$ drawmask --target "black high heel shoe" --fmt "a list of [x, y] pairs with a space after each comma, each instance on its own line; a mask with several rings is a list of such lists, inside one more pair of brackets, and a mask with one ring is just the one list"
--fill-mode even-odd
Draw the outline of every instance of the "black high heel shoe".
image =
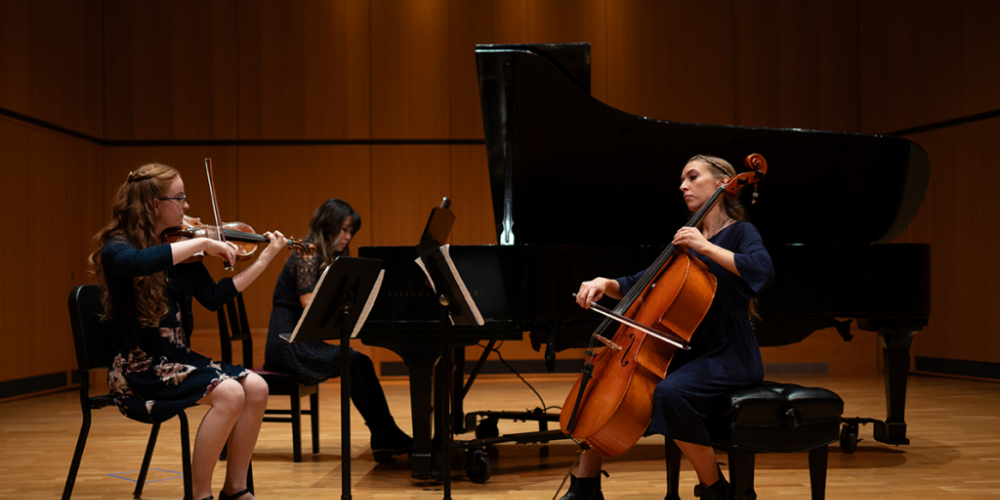
[[408, 454], [412, 452], [413, 444], [413, 438], [397, 428], [389, 438], [380, 434], [377, 438], [374, 434], [371, 439], [371, 448], [374, 459], [378, 463], [386, 463], [393, 462], [396, 455]]
[[250, 492], [249, 487], [231, 495], [227, 494], [220, 490], [219, 500], [236, 500]]
[[729, 483], [725, 478], [721, 470], [721, 466], [717, 464], [719, 478], [712, 486], [707, 486], [703, 484], [696, 485], [694, 491], [694, 495], [702, 500], [728, 500], [729, 496]]
[[599, 474], [593, 478], [589, 478], [583, 477], [579, 478], [574, 475], [570, 476], [571, 483], [567, 493], [559, 500], [605, 500], [601, 488], [601, 474], [609, 478], [609, 474], [602, 469]]

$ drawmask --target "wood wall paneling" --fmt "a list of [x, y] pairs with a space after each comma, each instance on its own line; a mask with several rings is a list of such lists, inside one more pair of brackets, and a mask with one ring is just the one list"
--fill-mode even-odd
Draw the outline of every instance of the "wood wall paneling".
[[75, 367], [75, 355], [66, 300], [72, 287], [87, 282], [85, 258], [91, 248], [89, 231], [93, 229], [95, 208], [101, 203], [92, 196], [98, 183], [100, 168], [99, 150], [89, 144], [41, 129], [5, 119], [0, 119], [0, 208], [6, 216], [19, 222], [18, 240], [28, 242], [51, 241], [53, 234], [65, 238], [51, 251], [31, 251], [23, 245], [5, 245], [0, 255], [8, 263], [0, 271], [0, 282], [5, 284], [0, 301], [0, 314], [4, 319], [0, 332], [4, 347], [0, 356], [0, 380], [9, 380], [67, 371]]
[[372, 151], [372, 224], [372, 244], [378, 246], [412, 246], [418, 242], [432, 208], [439, 205], [444, 196], [452, 197], [448, 146], [373, 146]]
[[[258, 233], [277, 229], [286, 235], [301, 238], [306, 237], [313, 212], [329, 198], [339, 198], [349, 203], [361, 217], [362, 227], [351, 243], [352, 253], [357, 255], [357, 248], [371, 245], [373, 220], [372, 214], [369, 146], [317, 146], [239, 147], [239, 211], [241, 219], [251, 224]], [[290, 253], [282, 252], [244, 293], [249, 322], [253, 330], [256, 364], [262, 364], [274, 289], [278, 277]], [[359, 342], [356, 349], [364, 351]]]
[[238, 89], [236, 0], [157, 2], [134, 2], [126, 0], [108, 0], [105, 9], [105, 116], [106, 139], [232, 139], [237, 137], [237, 101]]
[[699, 123], [732, 124], [733, 120], [734, 89], [733, 85], [734, 43], [732, 2], [720, 0], [694, 3], [677, 1], [640, 0], [608, 3], [607, 27], [608, 37], [607, 104], [626, 112], [663, 120]]
[[449, 0], [449, 35], [450, 137], [454, 139], [480, 138], [484, 136], [474, 50], [477, 44], [506, 44], [527, 43], [527, 0], [516, 0], [512, 1], [492, 0], [472, 2], [465, 0]]
[[1000, 269], [995, 250], [1000, 244], [992, 219], [1000, 208], [1000, 201], [990, 188], [1000, 181], [1000, 119], [992, 119], [924, 133], [910, 137], [925, 148], [931, 160], [931, 182], [922, 207], [911, 227], [914, 242], [932, 244], [932, 312], [929, 326], [914, 340], [915, 355], [997, 363], [1000, 359], [1000, 342], [997, 338], [1000, 323], [993, 311], [1000, 309]]
[[450, 147], [450, 170], [452, 201], [452, 208], [456, 216], [450, 240], [454, 245], [470, 245], [497, 244], [497, 240], [485, 147], [480, 145], [476, 146], [464, 146], [456, 145]]
[[371, 137], [371, 95], [370, 10], [368, 1], [346, 0], [317, 2], [300, 0], [281, 2], [253, 1], [239, 3], [239, 75], [240, 139], [366, 139]]
[[102, 133], [102, 48], [101, 1], [68, 2], [60, 0], [43, 0], [28, 2], [20, 0], [0, 0], [0, 106], [31, 117], [99, 138]]
[[528, 43], [558, 43], [591, 42], [591, 95], [603, 102], [607, 102], [608, 62], [607, 20], [608, 0], [528, 0]]
[[735, 18], [736, 45], [735, 83], [736, 87], [735, 124], [741, 125], [857, 132], [859, 127], [859, 88], [857, 7], [854, 3], [826, 0], [818, 2], [737, 2]]
[[931, 0], [912, 1], [894, 0], [859, 2], [861, 73], [862, 130], [871, 133], [884, 133], [993, 110], [1000, 108], [1000, 51], [996, 51], [995, 30], [996, 20], [1000, 18], [1000, 3], [971, 0], [944, 3]]
[[372, 138], [377, 139], [445, 139], [449, 137], [449, 67], [448, 0], [430, 0], [422, 2], [407, 2], [395, 0], [371, 0], [372, 118]]

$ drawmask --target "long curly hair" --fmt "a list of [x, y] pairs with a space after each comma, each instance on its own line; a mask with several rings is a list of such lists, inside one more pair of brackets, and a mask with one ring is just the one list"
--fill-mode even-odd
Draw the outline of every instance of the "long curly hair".
[[[735, 168], [727, 161], [719, 157], [707, 155], [695, 155], [688, 160], [687, 164], [696, 161], [702, 161], [706, 163], [710, 166], [714, 178], [719, 179], [723, 177], [735, 178], [737, 174]], [[748, 220], [748, 215], [739, 198], [735, 196], [723, 194], [723, 208], [728, 216], [736, 221]], [[761, 318], [758, 312], [758, 299], [755, 298], [750, 300], [748, 311], [748, 317], [752, 325], [760, 322]]]
[[315, 245], [323, 266], [330, 266], [337, 256], [350, 256], [349, 245], [340, 252], [334, 252], [340, 236], [340, 232], [345, 220], [349, 217], [352, 219], [351, 232], [352, 237], [361, 229], [361, 219], [357, 212], [347, 203], [339, 199], [329, 199], [315, 210], [310, 223], [309, 232], [302, 242]]
[[[102, 286], [102, 300], [105, 312], [102, 320], [113, 320], [116, 314], [101, 260], [102, 247], [113, 239], [125, 240], [137, 249], [144, 249], [160, 244], [160, 236], [156, 234], [157, 218], [154, 200], [165, 195], [170, 186], [179, 175], [178, 171], [169, 166], [157, 163], [150, 163], [130, 172], [126, 181], [117, 191], [112, 202], [112, 221], [94, 236], [97, 249], [89, 256], [90, 271]], [[141, 326], [158, 327], [160, 318], [167, 314], [168, 309], [164, 296], [167, 277], [163, 271], [150, 275], [133, 278], [133, 286], [136, 296], [136, 315]]]

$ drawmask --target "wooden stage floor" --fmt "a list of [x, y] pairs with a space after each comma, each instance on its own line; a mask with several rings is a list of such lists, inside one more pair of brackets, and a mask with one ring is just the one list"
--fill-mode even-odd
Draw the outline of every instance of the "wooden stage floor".
[[[873, 441], [871, 425], [862, 427], [859, 448], [853, 455], [842, 454], [837, 445], [831, 446], [826, 493], [828, 499], [1000, 498], [1000, 383], [910, 376], [907, 400], [908, 446], [894, 447]], [[0, 498], [52, 499], [60, 497], [81, 421], [77, 392], [70, 391], [0, 404]], [[299, 499], [340, 499], [341, 476], [339, 383], [330, 380], [321, 387], [321, 452], [296, 465], [291, 459], [290, 425], [265, 422], [254, 458], [257, 495], [262, 500]], [[130, 499], [150, 426], [124, 419], [114, 408], [94, 412], [94, 421], [74, 493], [75, 499]], [[550, 499], [575, 457], [575, 446], [566, 440], [546, 447], [509, 445], [497, 446], [491, 479], [484, 485], [468, 482], [463, 471], [454, 472], [453, 497], [463, 499]], [[375, 465], [369, 450], [367, 429], [355, 410], [352, 419], [353, 495], [359, 499], [441, 498], [440, 485], [410, 479], [407, 457], [394, 464]], [[643, 438], [632, 451], [605, 464], [612, 477], [604, 482], [607, 498], [662, 498], [665, 493], [662, 436]], [[760, 499], [809, 498], [807, 454], [766, 454], [757, 457], [756, 487]], [[795, 376], [787, 375], [768, 379], [831, 388], [846, 400], [845, 416], [885, 417], [885, 405], [882, 378]], [[143, 499], [182, 498], [183, 487], [176, 471], [180, 470], [178, 424], [175, 420], [163, 424], [152, 468]], [[539, 406], [538, 399], [518, 379], [480, 379], [467, 399], [466, 410], [518, 410]], [[565, 377], [528, 377], [549, 405], [561, 405], [572, 380]], [[410, 428], [408, 389], [405, 381], [389, 381], [384, 386], [401, 428]], [[693, 499], [694, 472], [686, 462], [682, 465], [681, 498]], [[501, 433], [533, 430], [532, 424], [501, 422]], [[206, 410], [197, 408], [188, 411], [194, 428]], [[215, 484], [221, 484], [223, 462], [215, 473]]]

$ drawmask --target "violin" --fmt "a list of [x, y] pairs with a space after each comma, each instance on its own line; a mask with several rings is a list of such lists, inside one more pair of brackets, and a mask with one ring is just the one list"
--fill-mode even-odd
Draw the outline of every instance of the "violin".
[[[161, 235], [161, 240], [165, 243], [172, 243], [186, 240], [191, 238], [202, 237], [225, 241], [236, 250], [236, 261], [243, 261], [252, 259], [260, 243], [267, 243], [271, 241], [265, 236], [256, 234], [252, 227], [243, 222], [223, 222], [222, 227], [222, 239], [219, 235], [219, 226], [203, 224], [200, 218], [187, 215], [183, 215], [183, 223], [177, 227], [167, 229]], [[315, 245], [309, 244], [303, 244], [300, 239], [286, 238], [286, 247], [303, 255], [310, 255], [316, 251]], [[200, 252], [191, 258], [184, 261], [186, 263], [200, 261], [204, 258], [204, 252]]]
[[[653, 390], [666, 375], [672, 357], [678, 349], [687, 349], [692, 335], [707, 313], [715, 296], [717, 280], [704, 263], [671, 243], [613, 310], [598, 311], [607, 316], [593, 335], [591, 349], [600, 341], [608, 347], [595, 356], [591, 350], [586, 351], [587, 359], [583, 372], [566, 398], [560, 417], [560, 426], [563, 432], [580, 441], [605, 458], [612, 458], [627, 452], [646, 431], [652, 419]], [[743, 186], [757, 183], [766, 174], [767, 164], [760, 154], [752, 154], [744, 162], [749, 171], [737, 175], [728, 183], [719, 187], [701, 208], [686, 223], [687, 227], [696, 227], [724, 195], [735, 196]], [[610, 339], [604, 335], [613, 328], [617, 328]]]
[[[210, 225], [202, 224], [200, 218], [184, 215], [181, 226], [165, 230], [161, 235], [161, 240], [165, 243], [171, 243], [197, 237], [207, 237], [228, 244], [236, 250], [236, 260], [243, 261], [251, 259], [259, 244], [270, 242], [268, 237], [256, 234], [250, 226], [241, 222], [221, 223], [214, 185], [214, 177], [211, 158], [205, 158], [205, 164], [211, 205], [216, 224]], [[317, 249], [311, 244], [304, 244], [299, 240], [286, 238], [286, 246], [302, 254], [312, 254]], [[204, 258], [204, 253], [200, 252], [182, 262], [184, 263], [200, 261]], [[224, 265], [227, 270], [233, 271], [233, 264], [224, 259]]]

